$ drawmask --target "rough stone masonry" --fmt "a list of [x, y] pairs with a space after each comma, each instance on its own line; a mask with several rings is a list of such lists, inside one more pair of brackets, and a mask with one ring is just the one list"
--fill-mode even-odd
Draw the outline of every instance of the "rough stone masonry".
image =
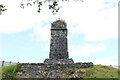
[[[93, 63], [92, 62], [80, 63], [82, 62], [74, 63], [74, 62], [72, 58], [69, 58], [68, 50], [67, 37], [67, 25], [65, 21], [61, 20], [58, 20], [54, 21], [51, 25], [51, 34], [50, 43], [50, 47], [49, 58], [47, 59], [45, 59], [44, 64], [51, 65], [58, 64], [63, 66], [63, 67], [65, 66], [66, 68], [83, 68], [92, 67], [93, 65]], [[59, 66], [55, 66], [57, 67]], [[59, 68], [55, 68], [57, 69]], [[66, 66], [67, 64], [67, 67]], [[72, 67], [71, 66], [72, 64]]]
[[43, 62], [46, 64], [73, 64], [74, 62], [73, 63], [73, 59], [70, 58], [69, 60], [69, 56], [68, 51], [67, 36], [67, 25], [64, 21], [60, 20], [58, 20], [54, 22], [51, 24], [51, 35], [50, 48], [49, 59], [47, 59]]
[[74, 63], [73, 59], [71, 58], [69, 58], [67, 42], [67, 24], [62, 20], [58, 20], [54, 22], [51, 25], [51, 32], [50, 47], [49, 58], [47, 59], [45, 59], [44, 63], [23, 63], [21, 67], [21, 71], [20, 71], [17, 73], [19, 78], [45, 78], [47, 75], [47, 78], [50, 78], [49, 72], [48, 74], [42, 74], [46, 72], [44, 71], [55, 71], [55, 73], [57, 69], [58, 70], [57, 73], [51, 74], [52, 78], [56, 78], [56, 76], [62, 78], [64, 78], [63, 76], [61, 77], [61, 75], [56, 75], [57, 76], [53, 75], [56, 74], [60, 73], [61, 74], [61, 71], [58, 71], [62, 69], [62, 70], [66, 69], [83, 68], [88, 68], [93, 66], [93, 63], [91, 62], [86, 62], [84, 63], [80, 62]]

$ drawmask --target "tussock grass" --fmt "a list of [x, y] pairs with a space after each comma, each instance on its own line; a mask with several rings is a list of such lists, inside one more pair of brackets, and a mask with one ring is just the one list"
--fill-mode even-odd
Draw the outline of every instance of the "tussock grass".
[[2, 78], [16, 78], [16, 75], [19, 70], [21, 66], [21, 64], [16, 64], [18, 65], [5, 66], [2, 68]]

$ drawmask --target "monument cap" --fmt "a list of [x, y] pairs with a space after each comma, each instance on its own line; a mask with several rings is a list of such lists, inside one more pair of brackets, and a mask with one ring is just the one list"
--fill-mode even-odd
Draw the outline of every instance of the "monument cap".
[[51, 25], [51, 29], [66, 29], [67, 24], [66, 23], [65, 21], [61, 20], [58, 20], [54, 21]]

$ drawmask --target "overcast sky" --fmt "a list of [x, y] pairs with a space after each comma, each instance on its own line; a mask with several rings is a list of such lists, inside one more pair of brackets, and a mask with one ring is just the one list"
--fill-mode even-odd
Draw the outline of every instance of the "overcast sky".
[[50, 31], [51, 23], [58, 19], [62, 19], [63, 21], [64, 19], [67, 24], [68, 34], [68, 47], [69, 57], [74, 59], [73, 60], [76, 62], [93, 62], [94, 64], [113, 65], [117, 65], [118, 63], [118, 1], [120, 0], [84, 0], [84, 2], [79, 1], [77, 2], [72, 1], [70, 2], [65, 2], [60, 4], [62, 7], [56, 15], [53, 15], [49, 9], [48, 10], [47, 2], [43, 7], [43, 11], [42, 9], [41, 13], [37, 13], [37, 6], [33, 6], [31, 7], [29, 6], [24, 8], [24, 9], [20, 8], [20, 4], [21, 0], [0, 0], [0, 4], [4, 4], [6, 6], [7, 10], [1, 15], [0, 16], [0, 61], [5, 60], [5, 61], [22, 62], [43, 62], [45, 58], [49, 58], [50, 40]]

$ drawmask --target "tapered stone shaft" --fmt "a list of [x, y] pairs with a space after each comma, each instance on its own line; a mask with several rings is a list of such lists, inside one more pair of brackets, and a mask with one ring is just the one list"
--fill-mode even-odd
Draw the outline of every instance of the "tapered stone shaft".
[[65, 22], [60, 20], [58, 20], [54, 22], [51, 24], [51, 34], [50, 47], [50, 51], [49, 58], [52, 59], [67, 59], [68, 57], [68, 53], [67, 38], [67, 27], [66, 29], [67, 26]]

